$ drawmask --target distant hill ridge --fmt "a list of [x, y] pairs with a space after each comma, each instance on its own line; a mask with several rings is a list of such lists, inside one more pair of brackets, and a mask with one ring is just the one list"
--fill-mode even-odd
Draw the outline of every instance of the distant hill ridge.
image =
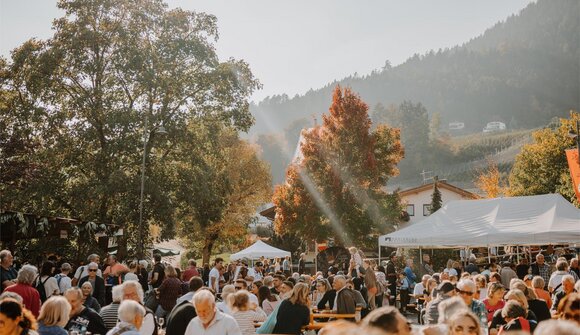
[[293, 98], [282, 95], [270, 97], [250, 108], [256, 119], [256, 125], [252, 128], [250, 135], [281, 132], [294, 122], [307, 119], [311, 125], [312, 116], [319, 118], [321, 114], [326, 112], [331, 102], [331, 90], [338, 84], [352, 87], [371, 108], [376, 104], [399, 104], [405, 100], [422, 103], [431, 115], [436, 112], [441, 115], [443, 125], [453, 121], [465, 122], [467, 132], [479, 132], [490, 121], [503, 121], [509, 129], [532, 128], [547, 124], [551, 118], [556, 116], [565, 117], [570, 109], [579, 109], [580, 99], [580, 40], [579, 36], [580, 28], [580, 0], [540, 0], [529, 5], [517, 15], [513, 15], [490, 28], [482, 35], [454, 48], [429, 52], [424, 55], [415, 55], [402, 64], [392, 68], [387, 67], [363, 77], [351, 76]]

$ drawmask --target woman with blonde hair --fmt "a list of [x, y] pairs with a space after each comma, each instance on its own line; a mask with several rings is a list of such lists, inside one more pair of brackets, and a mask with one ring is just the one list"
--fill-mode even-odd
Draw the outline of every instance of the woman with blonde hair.
[[481, 334], [480, 324], [477, 318], [474, 314], [467, 310], [458, 312], [451, 317], [448, 322], [450, 335], [466, 335], [464, 334], [473, 335], [477, 335]]
[[274, 334], [301, 334], [302, 330], [302, 327], [308, 325], [310, 321], [310, 301], [309, 303], [310, 287], [305, 283], [297, 283], [293, 289], [290, 298], [283, 301], [280, 305], [277, 314], [276, 325], [273, 331]]
[[41, 335], [67, 335], [68, 333], [64, 328], [69, 320], [69, 315], [71, 310], [71, 306], [67, 300], [67, 299], [61, 296], [52, 296], [42, 305], [38, 321], [39, 328], [37, 332]]
[[232, 316], [236, 320], [243, 335], [248, 335], [257, 334], [253, 323], [264, 321], [267, 317], [264, 311], [254, 303], [250, 303], [248, 290], [241, 290], [228, 296], [228, 300]]

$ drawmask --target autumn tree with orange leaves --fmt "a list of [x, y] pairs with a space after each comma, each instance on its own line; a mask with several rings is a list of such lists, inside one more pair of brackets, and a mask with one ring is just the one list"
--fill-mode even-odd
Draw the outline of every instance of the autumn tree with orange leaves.
[[333, 237], [338, 244], [365, 244], [374, 235], [391, 230], [398, 221], [401, 213], [399, 198], [397, 194], [387, 194], [384, 189], [389, 178], [398, 174], [397, 164], [403, 157], [404, 151], [400, 141], [400, 130], [383, 125], [372, 131], [367, 104], [348, 88], [344, 89], [337, 87], [333, 93], [333, 100], [328, 114], [323, 115], [323, 124], [302, 132], [303, 140], [301, 148], [303, 158], [291, 164], [287, 171], [285, 184], [276, 188], [273, 198], [276, 209], [275, 229], [277, 234], [293, 233], [307, 240], [325, 240]]

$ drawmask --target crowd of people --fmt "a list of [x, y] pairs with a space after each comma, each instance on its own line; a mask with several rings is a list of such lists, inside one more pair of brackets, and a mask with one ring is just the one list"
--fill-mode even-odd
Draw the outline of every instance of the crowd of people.
[[[558, 258], [553, 266], [547, 264], [542, 254], [538, 254], [534, 263], [528, 265], [524, 259], [518, 265], [507, 263], [480, 268], [472, 257], [464, 267], [460, 262], [449, 260], [444, 268], [435, 270], [428, 255], [424, 255], [417, 266], [411, 258], [403, 260], [394, 252], [388, 261], [379, 262], [367, 258], [354, 247], [349, 249], [351, 255], [348, 270], [343, 271], [334, 266], [314, 274], [307, 273], [303, 255], [295, 273], [290, 259], [263, 259], [249, 264], [239, 261], [226, 263], [222, 258], [215, 258], [211, 266], [198, 267], [195, 260], [189, 260], [185, 269], [162, 263], [160, 255], [155, 255], [152, 264], [145, 260], [134, 260], [123, 264], [110, 254], [102, 265], [99, 255], [88, 255], [86, 264], [74, 267], [69, 263], [56, 259], [47, 260], [38, 267], [28, 264], [15, 268], [10, 250], [1, 250], [0, 335], [45, 334], [157, 335], [232, 334], [299, 334], [318, 331], [322, 335], [355, 334], [501, 334], [515, 330], [536, 334], [580, 334], [580, 288], [578, 259]], [[313, 312], [344, 316], [341, 320], [313, 319]], [[416, 318], [418, 325], [411, 326], [410, 319]], [[318, 321], [322, 327], [309, 327]]]

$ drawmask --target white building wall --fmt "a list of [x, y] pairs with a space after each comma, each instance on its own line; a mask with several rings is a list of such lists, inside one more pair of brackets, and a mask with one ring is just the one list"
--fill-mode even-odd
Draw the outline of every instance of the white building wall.
[[[428, 206], [431, 204], [432, 188], [421, 192], [408, 195], [402, 197], [402, 202], [410, 205], [414, 205], [414, 215], [410, 215], [410, 221], [402, 224], [401, 227], [404, 227], [418, 222], [424, 219], [430, 212], [426, 209], [425, 216], [423, 211], [424, 205]], [[470, 198], [463, 196], [459, 194], [443, 188], [439, 187], [441, 193], [442, 199], [442, 206], [444, 206], [447, 202], [455, 200], [469, 200]]]

